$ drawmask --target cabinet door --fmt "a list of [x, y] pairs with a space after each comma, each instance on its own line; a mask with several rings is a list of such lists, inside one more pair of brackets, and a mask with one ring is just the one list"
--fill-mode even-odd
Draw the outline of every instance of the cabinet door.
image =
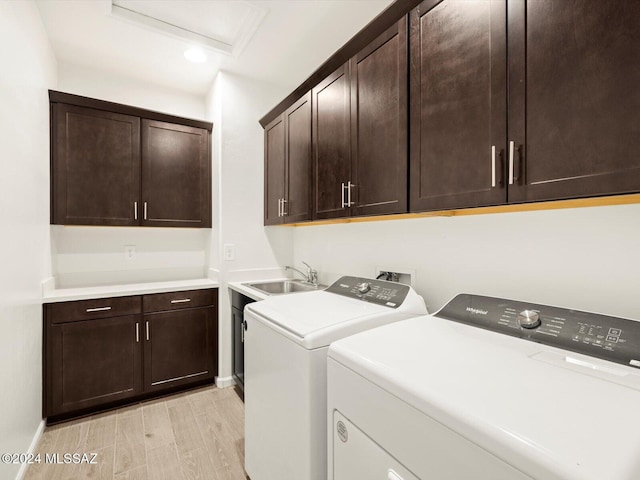
[[233, 336], [233, 376], [240, 388], [244, 388], [244, 327], [243, 322], [244, 320], [243, 311], [234, 307], [232, 310]]
[[311, 192], [312, 180], [311, 129], [311, 93], [309, 92], [285, 112], [286, 148], [286, 192], [284, 196], [285, 202], [283, 206], [284, 221], [288, 223], [310, 220], [312, 216], [312, 197]]
[[264, 209], [264, 224], [267, 225], [279, 224], [283, 223], [282, 206], [282, 201], [285, 196], [285, 164], [286, 160], [285, 135], [285, 116], [282, 114], [265, 127], [264, 135], [265, 143], [264, 176], [265, 174]]
[[640, 191], [640, 60], [640, 1], [605, 1], [577, 0], [570, 2], [547, 0], [509, 0], [509, 140], [514, 142], [514, 184], [509, 186], [509, 202], [519, 202], [634, 192]]
[[351, 88], [352, 175], [354, 185], [351, 198], [355, 204], [352, 208], [352, 215], [365, 215], [399, 213], [407, 212], [407, 145], [408, 141], [407, 112], [407, 21], [404, 17], [352, 59], [350, 67]]
[[151, 120], [142, 119], [142, 225], [159, 226], [196, 227], [211, 227], [211, 168], [209, 158], [209, 147], [210, 139], [208, 130], [193, 127]]
[[506, 140], [506, 13], [504, 0], [426, 0], [410, 13], [410, 84], [412, 104], [410, 124], [411, 146], [410, 211], [417, 211], [467, 207], [505, 203], [506, 191], [504, 184], [504, 159]]
[[137, 315], [126, 316], [51, 325], [47, 331], [46, 383], [47, 415], [52, 416], [126, 399], [142, 392], [141, 343], [141, 317]]
[[312, 90], [313, 102], [313, 149], [314, 171], [314, 215], [316, 219], [322, 219], [349, 216], [350, 208], [344, 206], [343, 201], [347, 196], [345, 190], [341, 187], [351, 181], [350, 140], [351, 140], [350, 125], [349, 67], [347, 63], [325, 79]]
[[158, 390], [214, 378], [217, 366], [216, 351], [217, 342], [216, 321], [216, 308], [207, 307], [148, 314], [144, 314], [144, 388], [146, 392]]
[[55, 224], [80, 225], [139, 225], [139, 217], [136, 212], [136, 205], [140, 208], [140, 119], [136, 117], [64, 104], [54, 103], [52, 109], [52, 159], [51, 222]]

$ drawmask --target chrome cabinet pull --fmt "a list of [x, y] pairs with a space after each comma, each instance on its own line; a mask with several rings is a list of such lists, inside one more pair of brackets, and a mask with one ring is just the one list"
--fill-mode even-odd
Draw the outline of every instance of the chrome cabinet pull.
[[139, 324], [140, 323], [136, 322], [136, 343], [139, 343]]
[[355, 203], [356, 202], [352, 202], [352, 196], [351, 198], [352, 191], [351, 189], [357, 185], [351, 183], [351, 181], [349, 181], [347, 187], [348, 191], [347, 202], [346, 206], [349, 207], [353, 206]]
[[343, 183], [341, 183], [341, 208], [345, 208], [345, 184]]
[[287, 202], [287, 200], [283, 198], [282, 201], [282, 215], [283, 217], [287, 215], [287, 212], [285, 210], [285, 205]]
[[150, 338], [149, 331], [149, 321], [147, 321], [145, 323], [146, 335], [146, 339], [148, 342]]
[[144, 202], [143, 208], [144, 210], [144, 220], [147, 220], [147, 202]]
[[280, 197], [278, 200], [278, 217], [282, 217], [282, 200]]
[[492, 168], [491, 173], [491, 184], [492, 188], [497, 186], [496, 185], [496, 147], [492, 145], [491, 150], [492, 165], [491, 168]]
[[138, 202], [136, 201], [134, 201], [134, 219], [137, 220], [138, 220]]
[[189, 298], [184, 298], [186, 299], [181, 299], [171, 300], [170, 304], [186, 303], [191, 301], [191, 299]]
[[86, 312], [89, 313], [95, 312], [106, 311], [110, 310], [113, 308], [110, 306], [105, 306], [107, 307], [102, 307], [90, 308], [86, 309]]
[[513, 185], [514, 181], [514, 169], [513, 171], [514, 165], [514, 141], [510, 141], [509, 144], [509, 185]]

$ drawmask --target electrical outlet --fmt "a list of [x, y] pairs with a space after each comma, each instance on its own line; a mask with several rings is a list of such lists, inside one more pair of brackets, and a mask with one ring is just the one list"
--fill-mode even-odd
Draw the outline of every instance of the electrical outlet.
[[231, 261], [235, 260], [235, 245], [231, 244], [225, 244], [223, 248], [223, 257], [225, 261]]
[[136, 246], [134, 245], [125, 245], [124, 247], [125, 259], [129, 261], [135, 260], [134, 259], [136, 255]]

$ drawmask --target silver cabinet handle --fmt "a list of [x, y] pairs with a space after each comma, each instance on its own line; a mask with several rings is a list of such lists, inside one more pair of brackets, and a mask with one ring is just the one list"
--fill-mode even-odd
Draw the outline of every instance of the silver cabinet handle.
[[285, 210], [285, 205], [287, 202], [287, 200], [283, 198], [282, 201], [282, 215], [283, 217], [287, 215], [286, 211]]
[[345, 208], [345, 184], [343, 183], [341, 183], [341, 208]]
[[282, 200], [280, 197], [278, 200], [278, 217], [282, 217]]
[[496, 147], [492, 145], [491, 150], [492, 165], [491, 168], [491, 184], [492, 188], [497, 186], [496, 185], [496, 155], [495, 157], [496, 151]]
[[181, 299], [171, 300], [170, 304], [186, 303], [191, 301], [191, 299], [189, 298], [184, 298], [186, 299]]
[[347, 198], [347, 202], [346, 206], [349, 207], [355, 204], [355, 202], [352, 202], [351, 192], [352, 192], [351, 188], [356, 186], [356, 185], [351, 183], [351, 181], [349, 181], [347, 186], [348, 194]]
[[147, 220], [147, 202], [145, 201], [143, 206], [144, 212], [144, 220]]
[[86, 309], [87, 314], [88, 313], [95, 312], [106, 311], [111, 310], [112, 307], [111, 306], [108, 306], [104, 307], [90, 308]]
[[513, 171], [514, 165], [514, 141], [510, 141], [509, 144], [509, 185], [513, 185], [514, 181], [514, 169]]
[[147, 321], [145, 323], [146, 335], [146, 339], [148, 342], [150, 338], [149, 331], [149, 321]]
[[136, 201], [134, 201], [134, 219], [137, 220], [138, 220], [138, 202]]
[[136, 343], [139, 343], [139, 324], [137, 321], [135, 325], [136, 327]]

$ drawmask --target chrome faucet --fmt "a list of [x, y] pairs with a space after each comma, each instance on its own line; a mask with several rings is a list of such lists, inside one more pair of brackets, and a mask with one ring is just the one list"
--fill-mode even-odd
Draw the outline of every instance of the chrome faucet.
[[315, 286], [319, 285], [318, 284], [318, 272], [305, 262], [301, 262], [308, 268], [306, 274], [300, 270], [294, 267], [290, 266], [285, 266], [284, 269], [287, 270], [292, 270], [300, 274], [305, 278], [305, 282]]

